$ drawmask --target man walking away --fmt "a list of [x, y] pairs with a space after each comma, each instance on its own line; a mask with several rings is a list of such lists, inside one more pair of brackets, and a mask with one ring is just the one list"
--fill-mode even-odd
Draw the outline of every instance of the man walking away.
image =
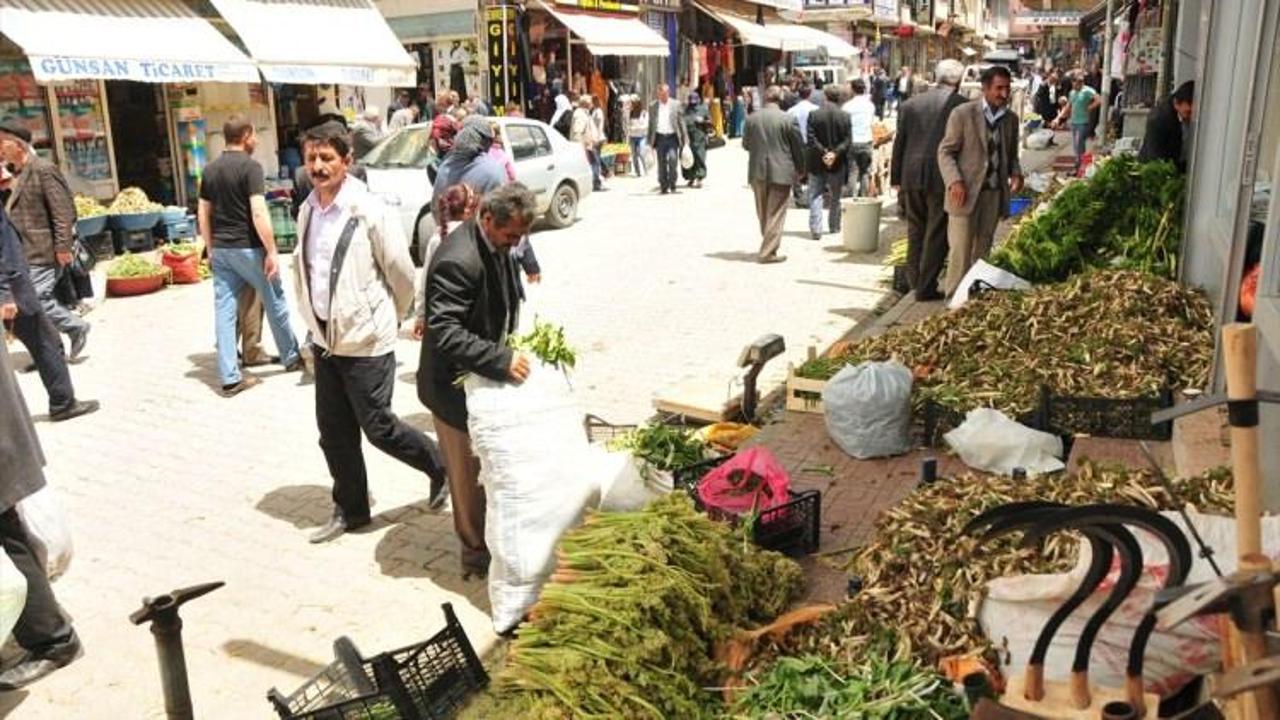
[[347, 176], [352, 157], [345, 129], [335, 122], [309, 130], [304, 139], [304, 159], [316, 186], [299, 213], [299, 261], [294, 264], [297, 301], [314, 345], [316, 419], [322, 448], [333, 480], [334, 511], [329, 522], [310, 537], [312, 543], [326, 542], [370, 523], [367, 471], [361, 446], [361, 431], [375, 447], [428, 476], [431, 482], [430, 507], [437, 508], [443, 503], [444, 474], [434, 442], [402, 421], [391, 410], [396, 364], [394, 350], [400, 322], [413, 302], [414, 267], [398, 222], [385, 222], [385, 206], [358, 180]]
[[352, 129], [354, 160], [359, 161], [383, 139], [384, 135], [380, 127], [381, 119], [381, 113], [378, 107], [370, 105], [365, 108], [360, 119], [356, 121]]
[[887, 99], [888, 81], [884, 69], [877, 66], [874, 71], [871, 80], [871, 99], [874, 106], [877, 119], [883, 120], [885, 112], [885, 107]]
[[937, 85], [925, 93], [909, 100], [900, 109], [890, 171], [890, 183], [898, 193], [899, 204], [907, 222], [908, 242], [906, 269], [909, 284], [917, 300], [925, 302], [943, 299], [938, 287], [938, 280], [947, 251], [947, 215], [944, 208], [945, 190], [938, 162], [938, 151], [949, 117], [954, 109], [965, 102], [958, 90], [963, 73], [963, 65], [957, 60], [947, 59], [939, 62], [936, 68]]
[[[0, 161], [9, 165], [14, 176], [7, 184], [8, 195], [4, 205], [23, 245], [31, 278], [44, 313], [59, 332], [67, 334], [70, 341], [70, 359], [75, 360], [83, 353], [91, 325], [58, 300], [55, 291], [60, 276], [72, 259], [76, 213], [72, 194], [64, 177], [55, 165], [37, 155], [31, 145], [31, 134], [26, 128], [11, 124], [0, 124]], [[57, 344], [61, 353], [61, 339]]]
[[1143, 162], [1166, 160], [1176, 164], [1180, 172], [1186, 172], [1186, 160], [1183, 147], [1184, 127], [1192, 118], [1194, 107], [1194, 81], [1188, 81], [1181, 84], [1171, 96], [1160, 103], [1148, 118], [1142, 147], [1139, 154], [1139, 160]]
[[850, 82], [853, 96], [842, 108], [850, 119], [851, 137], [848, 162], [852, 195], [856, 197], [864, 197], [870, 193], [870, 170], [873, 160], [873, 125], [875, 121], [876, 111], [873, 102], [867, 96], [865, 82], [859, 78]]
[[[812, 88], [807, 85], [801, 85], [795, 95], [796, 100], [788, 108], [780, 105], [788, 116], [792, 118], [800, 133], [802, 144], [808, 144], [808, 120], [811, 113], [818, 109], [818, 105], [811, 100]], [[807, 196], [804, 178], [798, 177], [796, 182], [793, 186], [793, 198], [797, 207], [807, 207]]]
[[1007, 108], [1011, 85], [1011, 74], [1007, 67], [996, 65], [985, 70], [981, 75], [982, 97], [965, 103], [954, 109], [948, 119], [944, 136], [937, 153], [937, 163], [947, 191], [945, 209], [948, 214], [948, 239], [950, 246], [945, 293], [953, 295], [969, 268], [990, 251], [995, 229], [1000, 218], [1007, 217], [1010, 195], [1022, 188], [1023, 180], [1018, 154], [1019, 118]]
[[417, 376], [419, 399], [431, 410], [446, 465], [452, 498], [455, 529], [461, 544], [461, 562], [464, 575], [486, 576], [490, 558], [485, 539], [486, 496], [478, 481], [479, 461], [472, 452], [467, 426], [466, 394], [456, 381], [468, 372], [496, 381], [524, 382], [530, 372], [529, 358], [510, 349], [505, 339], [518, 327], [519, 301], [518, 282], [510, 251], [527, 233], [537, 207], [532, 193], [521, 183], [511, 183], [494, 190], [482, 198], [476, 218], [457, 227], [439, 247], [428, 268], [426, 335]]
[[809, 175], [809, 224], [811, 235], [814, 240], [820, 239], [822, 232], [824, 196], [830, 196], [830, 209], [827, 224], [829, 232], [836, 233], [841, 230], [840, 202], [846, 178], [846, 160], [849, 154], [851, 132], [849, 115], [838, 105], [841, 98], [840, 87], [830, 84], [823, 91], [826, 101], [820, 108], [809, 115], [807, 131], [807, 167]]
[[6, 344], [0, 341], [0, 413], [6, 420], [0, 424], [0, 517], [0, 546], [27, 582], [26, 600], [12, 633], [14, 640], [27, 652], [22, 661], [0, 673], [0, 692], [11, 691], [30, 685], [72, 662], [83, 654], [79, 639], [52, 592], [46, 571], [36, 555], [30, 534], [16, 508], [19, 502], [45, 486], [43, 453], [20, 390], [14, 378]]
[[687, 142], [686, 131], [682, 120], [683, 112], [679, 102], [671, 98], [668, 85], [660, 84], [656, 91], [656, 100], [649, 106], [649, 121], [648, 140], [649, 146], [654, 148], [657, 156], [658, 172], [661, 193], [665, 194], [675, 192], [678, 176], [678, 159], [682, 148]]
[[1067, 104], [1055, 120], [1055, 125], [1059, 125], [1069, 118], [1075, 159], [1075, 173], [1079, 173], [1083, 164], [1083, 157], [1087, 149], [1087, 142], [1092, 130], [1091, 113], [1101, 105], [1101, 96], [1096, 90], [1085, 84], [1083, 74], [1076, 72], [1072, 79], [1072, 89], [1069, 95]]
[[[0, 206], [0, 317], [6, 326], [11, 326], [14, 333], [27, 349], [49, 397], [49, 414], [52, 421], [63, 421], [96, 411], [99, 407], [98, 401], [77, 401], [75, 395], [59, 334], [44, 312], [31, 279], [21, 243], [4, 210]], [[0, 165], [0, 179], [6, 176], [6, 169]]]
[[763, 107], [748, 117], [744, 128], [743, 146], [749, 153], [749, 182], [753, 190], [763, 242], [757, 259], [761, 263], [785, 262], [785, 256], [778, 254], [790, 191], [804, 167], [804, 143], [794, 120], [778, 107], [783, 93], [779, 86], [771, 85], [765, 90]]
[[[199, 230], [209, 252], [214, 279], [218, 368], [223, 396], [230, 397], [261, 382], [256, 376], [241, 373], [236, 356], [237, 299], [245, 284], [252, 285], [262, 299], [281, 362], [289, 372], [303, 369], [297, 341], [289, 325], [288, 310], [278, 272], [278, 257], [268, 210], [265, 202], [263, 169], [251, 156], [258, 143], [252, 122], [234, 114], [224, 125], [225, 148], [223, 153], [206, 167], [201, 185], [198, 212]], [[317, 179], [310, 177], [313, 187]]]

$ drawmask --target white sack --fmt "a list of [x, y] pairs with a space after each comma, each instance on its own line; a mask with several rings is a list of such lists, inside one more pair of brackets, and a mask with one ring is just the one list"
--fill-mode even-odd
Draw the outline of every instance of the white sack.
[[1037, 193], [1043, 193], [1048, 189], [1054, 176], [1050, 173], [1046, 173], [1032, 172], [1026, 179], [1026, 186], [1033, 191]]
[[974, 282], [980, 280], [998, 290], [1028, 290], [1032, 287], [1029, 282], [1005, 270], [990, 264], [982, 260], [978, 260], [964, 276], [948, 304], [948, 308], [954, 310], [964, 305], [969, 298], [969, 292]]
[[898, 361], [882, 362], [864, 362], [854, 366], [846, 366], [827, 382], [822, 392], [825, 420], [829, 435], [849, 455], [861, 459], [898, 455], [910, 450], [909, 434], [911, 417], [910, 398], [912, 383], [911, 371]]
[[1054, 137], [1054, 131], [1049, 129], [1039, 129], [1029, 134], [1026, 138], [1025, 142], [1028, 149], [1035, 150], [1042, 150], [1048, 148]]
[[73, 545], [70, 530], [54, 490], [47, 484], [43, 488], [21, 500], [17, 505], [17, 511], [30, 538], [33, 550], [37, 558], [44, 566], [50, 580], [55, 580], [65, 572], [69, 566], [73, 555]]
[[611, 452], [600, 446], [590, 446], [589, 451], [592, 470], [590, 477], [599, 479], [599, 509], [605, 511], [634, 511], [642, 509], [655, 500], [673, 491], [673, 477], [670, 473], [647, 467], [627, 451]]
[[960, 426], [944, 435], [946, 442], [960, 457], [965, 464], [974, 469], [1009, 476], [1015, 468], [1023, 468], [1031, 476], [1064, 469], [1062, 439], [1053, 434], [1032, 429], [1023, 425], [992, 408], [978, 408], [967, 412], [965, 420]]
[[562, 534], [580, 522], [585, 507], [594, 502], [599, 485], [591, 473], [589, 446], [582, 430], [583, 414], [563, 373], [534, 359], [529, 377], [521, 386], [472, 375], [466, 382], [470, 440], [481, 465], [480, 480], [486, 491], [486, 541], [492, 556], [488, 577], [492, 619], [496, 631], [503, 632], [515, 626], [537, 598], [542, 584], [555, 568], [554, 548]]
[[5, 551], [0, 550], [0, 645], [3, 645], [19, 618], [25, 605], [27, 590], [27, 580], [18, 570]]

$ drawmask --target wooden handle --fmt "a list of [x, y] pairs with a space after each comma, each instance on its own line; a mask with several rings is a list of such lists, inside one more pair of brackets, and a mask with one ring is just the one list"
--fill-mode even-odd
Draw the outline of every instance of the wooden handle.
[[1071, 673], [1069, 681], [1070, 690], [1072, 701], [1075, 707], [1080, 710], [1088, 709], [1092, 703], [1092, 698], [1089, 686], [1087, 671], [1078, 671]]
[[1126, 675], [1125, 689], [1128, 702], [1135, 712], [1134, 717], [1139, 718], [1145, 718], [1147, 710], [1145, 704], [1143, 680], [1141, 676], [1136, 676]]
[[1038, 702], [1044, 699], [1045, 695], [1044, 680], [1044, 668], [1042, 664], [1028, 664], [1025, 671], [1024, 692], [1024, 696], [1028, 701]]
[[[1257, 427], [1242, 428], [1233, 426], [1230, 430], [1233, 474], [1236, 499], [1237, 540], [1239, 557], [1261, 553], [1261, 507], [1258, 456]], [[1256, 400], [1257, 331], [1253, 325], [1236, 323], [1224, 326], [1222, 341], [1227, 383], [1227, 395], [1230, 400]]]

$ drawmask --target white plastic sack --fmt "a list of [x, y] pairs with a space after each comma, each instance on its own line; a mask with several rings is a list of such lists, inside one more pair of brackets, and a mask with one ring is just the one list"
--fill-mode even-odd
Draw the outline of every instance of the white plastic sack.
[[969, 291], [975, 281], [980, 280], [998, 290], [1027, 290], [1032, 287], [1029, 282], [1005, 270], [990, 264], [982, 260], [978, 260], [964, 276], [948, 304], [948, 308], [954, 310], [964, 305], [969, 297]]
[[[985, 634], [995, 645], [1008, 648], [1010, 661], [1004, 670], [1022, 674], [1035, 642], [1047, 619], [1080, 584], [1091, 560], [1087, 542], [1075, 567], [1068, 574], [1016, 576], [991, 580], [976, 616]], [[1168, 575], [1168, 559], [1162, 543], [1148, 532], [1131, 527], [1141, 546], [1145, 566], [1137, 588], [1103, 626], [1094, 644], [1090, 665], [1090, 680], [1099, 686], [1122, 687], [1129, 645], [1134, 631]], [[1169, 631], [1155, 630], [1147, 645], [1144, 667], [1145, 690], [1165, 696], [1175, 693], [1194, 677], [1220, 669], [1217, 616], [1193, 619]], [[1045, 661], [1045, 677], [1053, 680], [1066, 681], [1083, 626], [1112, 589], [1119, 571], [1117, 559], [1109, 576], [1087, 602], [1070, 616], [1055, 636]], [[1236, 560], [1234, 518], [1192, 513], [1192, 521], [1215, 553], [1215, 558], [1225, 574], [1234, 571]], [[1273, 559], [1280, 559], [1280, 517], [1264, 517], [1262, 534], [1263, 546]], [[1193, 565], [1186, 584], [1195, 584], [1215, 577], [1208, 563], [1198, 556], [1198, 547], [1193, 543]], [[1179, 513], [1165, 512], [1164, 516], [1186, 530]]]
[[469, 430], [473, 448], [481, 464], [480, 480], [485, 489], [487, 502], [485, 539], [492, 556], [488, 577], [491, 614], [496, 632], [504, 632], [515, 626], [536, 600], [541, 586], [555, 567], [554, 548], [563, 533], [580, 522], [584, 509], [594, 502], [600, 485], [591, 474], [591, 455], [582, 428], [582, 412], [563, 373], [534, 360], [529, 378], [521, 386], [472, 376], [466, 382]]
[[17, 510], [31, 540], [32, 546], [37, 558], [44, 566], [50, 580], [55, 580], [69, 568], [73, 553], [73, 545], [70, 531], [55, 492], [51, 486], [47, 486], [17, 503]]
[[1040, 129], [1029, 134], [1026, 138], [1026, 145], [1028, 149], [1035, 150], [1043, 150], [1049, 146], [1054, 137], [1054, 131], [1049, 129]]
[[1026, 179], [1026, 187], [1037, 193], [1042, 193], [1048, 189], [1052, 181], [1053, 176], [1052, 173], [1046, 173], [1032, 172]]
[[1053, 434], [1028, 428], [995, 409], [989, 408], [978, 408], [967, 412], [965, 420], [960, 426], [944, 435], [946, 442], [960, 457], [965, 464], [974, 469], [1009, 476], [1015, 468], [1023, 468], [1029, 476], [1062, 470], [1065, 466], [1061, 459], [1064, 451], [1061, 438]]
[[686, 169], [691, 169], [695, 161], [691, 147], [687, 144], [681, 146], [679, 160], [681, 168]]
[[913, 379], [910, 370], [899, 361], [868, 362], [846, 367], [829, 380], [822, 392], [825, 420], [829, 436], [849, 455], [861, 459], [890, 456], [905, 453], [910, 449], [909, 431], [911, 418], [910, 397]]
[[600, 479], [600, 490], [599, 509], [606, 511], [631, 511], [640, 510], [651, 502], [671, 492], [674, 485], [671, 473], [644, 467], [644, 463], [625, 451], [611, 452], [599, 446], [593, 446], [589, 449], [592, 469], [591, 477]]
[[16, 568], [6, 552], [0, 551], [0, 645], [3, 645], [19, 618], [24, 607], [27, 593], [27, 580]]

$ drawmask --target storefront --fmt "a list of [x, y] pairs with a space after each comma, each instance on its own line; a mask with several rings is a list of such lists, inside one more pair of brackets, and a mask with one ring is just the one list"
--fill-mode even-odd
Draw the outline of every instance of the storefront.
[[[381, 0], [378, 7], [392, 31], [412, 57], [417, 67], [415, 87], [429, 89], [434, 97], [445, 91], [454, 90], [462, 98], [493, 96], [486, 84], [486, 60], [476, 2], [472, 0], [436, 0], [428, 5], [412, 0]], [[383, 107], [390, 106], [396, 90], [411, 90], [406, 88], [386, 88], [382, 94], [369, 89], [368, 101]]]

